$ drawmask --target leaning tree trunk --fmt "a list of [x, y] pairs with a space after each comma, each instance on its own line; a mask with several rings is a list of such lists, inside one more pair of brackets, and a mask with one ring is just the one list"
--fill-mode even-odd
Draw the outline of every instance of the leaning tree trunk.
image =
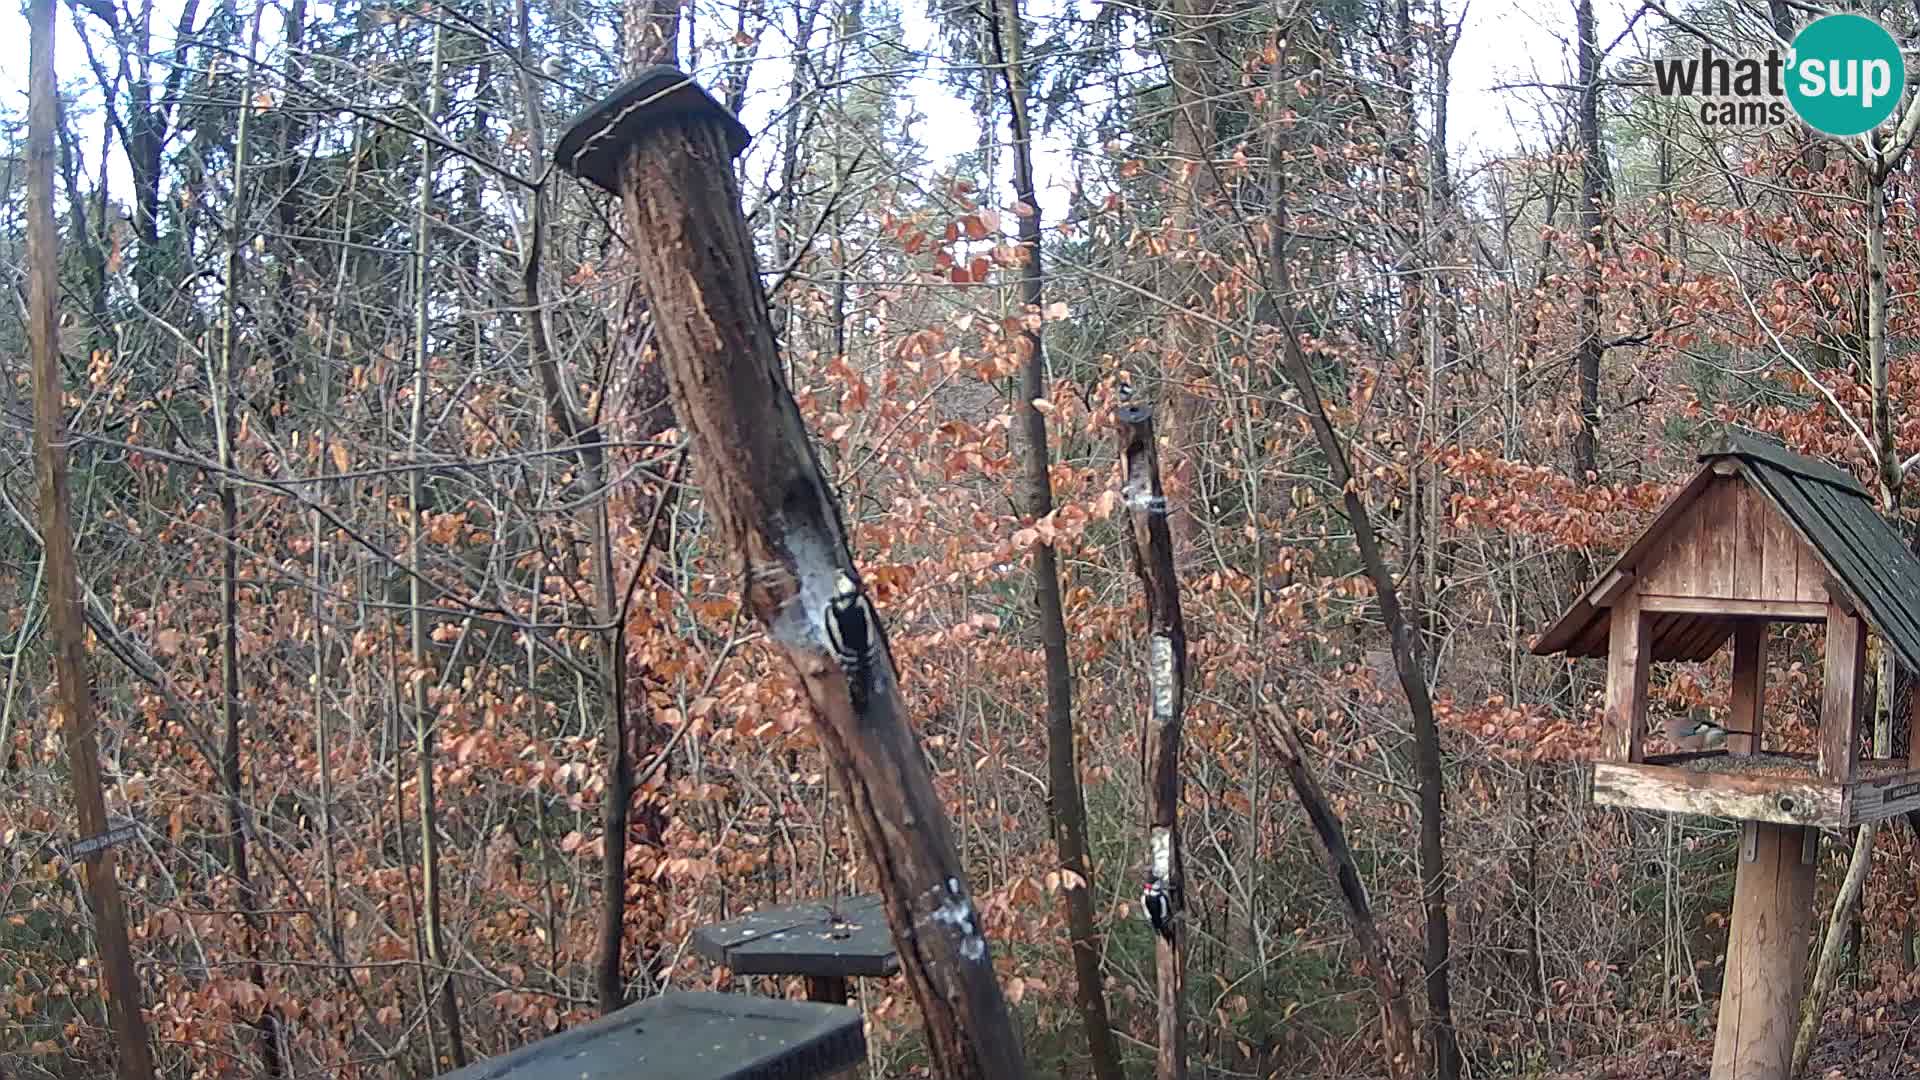
[[[1450, 928], [1447, 900], [1447, 872], [1443, 842], [1444, 784], [1437, 722], [1427, 680], [1423, 644], [1399, 600], [1396, 578], [1382, 551], [1360, 479], [1354, 475], [1345, 446], [1332, 425], [1299, 338], [1304, 334], [1293, 306], [1288, 247], [1290, 225], [1286, 205], [1286, 176], [1281, 147], [1277, 139], [1269, 149], [1271, 223], [1267, 264], [1268, 315], [1276, 331], [1283, 369], [1297, 394], [1353, 533], [1356, 547], [1389, 634], [1396, 674], [1411, 714], [1420, 823], [1419, 858], [1425, 925], [1424, 973], [1428, 1014], [1426, 1021], [1436, 1076], [1441, 1080], [1458, 1080], [1462, 1067], [1452, 1013], [1449, 976]], [[1276, 92], [1283, 76], [1284, 57], [1271, 69], [1272, 87]]]
[[1840, 887], [1822, 943], [1816, 968], [1803, 1003], [1794, 1041], [1789, 1077], [1797, 1077], [1805, 1071], [1817, 1036], [1827, 998], [1839, 974], [1839, 961], [1847, 925], [1853, 916], [1872, 857], [1873, 842], [1877, 831], [1877, 823], [1869, 822], [1859, 827], [1852, 856]]
[[[81, 587], [71, 527], [62, 382], [57, 353], [58, 258], [53, 211], [54, 136], [58, 121], [54, 62], [54, 0], [32, 0], [30, 7], [27, 263], [27, 318], [32, 370], [36, 470], [58, 709], [68, 756], [79, 837], [91, 839], [107, 829], [95, 725], [97, 721], [88, 672]], [[100, 955], [102, 980], [116, 1045], [119, 1080], [153, 1080], [155, 1072], [112, 849], [103, 847], [81, 860]]]
[[1307, 815], [1333, 883], [1340, 894], [1344, 914], [1360, 951], [1362, 963], [1373, 981], [1381, 1012], [1388, 1073], [1397, 1080], [1415, 1075], [1418, 1063], [1406, 995], [1373, 915], [1369, 899], [1338, 816], [1314, 774], [1298, 732], [1290, 720], [1263, 718], [1276, 732], [1282, 759], [1297, 797]]
[[850, 795], [851, 815], [875, 868], [903, 973], [924, 1017], [933, 1074], [955, 1080], [1018, 1080], [1026, 1074], [1019, 1041], [993, 970], [991, 950], [964, 876], [926, 756], [912, 733], [886, 638], [854, 571], [840, 512], [783, 378], [765, 293], [731, 160], [747, 141], [745, 129], [678, 70], [655, 67], [591, 108], [561, 140], [555, 155], [563, 167], [621, 195], [629, 234], [646, 240], [634, 249], [635, 268], [653, 315], [675, 412], [699, 462], [702, 485], [721, 545], [737, 553], [748, 609], [802, 685], [836, 781]]
[[[1093, 1074], [1101, 1080], [1123, 1080], [1118, 1049], [1110, 1024], [1102, 974], [1100, 944], [1094, 928], [1085, 806], [1076, 755], [1070, 662], [1056, 554], [1050, 541], [1038, 536], [1029, 550], [1044, 653], [1050, 798], [1076, 981], [1076, 1003], [1087, 1040]], [[1015, 200], [1027, 208], [1018, 217], [1018, 232], [1025, 259], [1020, 293], [1025, 309], [1024, 329], [1013, 339], [1022, 363], [1015, 421], [1024, 450], [1019, 500], [1026, 518], [1038, 523], [1053, 511], [1046, 418], [1035, 404], [1046, 396], [1046, 359], [1038, 324], [1045, 302], [1039, 203], [1035, 187], [1023, 54], [1024, 29], [1018, 0], [1003, 0], [1005, 7], [992, 7], [992, 31], [1010, 114]]]

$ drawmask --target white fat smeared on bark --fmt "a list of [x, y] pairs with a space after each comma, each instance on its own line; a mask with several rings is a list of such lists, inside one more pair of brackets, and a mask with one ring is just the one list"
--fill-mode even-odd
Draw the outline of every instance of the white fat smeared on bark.
[[949, 877], [946, 881], [945, 895], [941, 904], [931, 914], [930, 919], [959, 940], [957, 951], [962, 960], [977, 964], [985, 959], [987, 952], [986, 942], [980, 930], [975, 910], [957, 878]]
[[1153, 826], [1150, 833], [1151, 863], [1152, 875], [1157, 881], [1166, 882], [1172, 880], [1172, 830], [1164, 826]]
[[1150, 514], [1166, 514], [1168, 510], [1168, 502], [1164, 496], [1153, 494], [1149, 485], [1145, 483], [1134, 481], [1124, 485], [1122, 492], [1125, 504], [1131, 509], [1137, 511], [1144, 511]]
[[1151, 695], [1152, 714], [1155, 721], [1163, 725], [1172, 723], [1174, 719], [1175, 660], [1174, 645], [1171, 638], [1163, 634], [1154, 634], [1149, 637], [1149, 663], [1148, 678]]
[[836, 552], [809, 529], [794, 529], [777, 516], [772, 523], [774, 534], [793, 560], [794, 590], [768, 629], [771, 636], [785, 646], [832, 652], [825, 624], [837, 576], [841, 568]]

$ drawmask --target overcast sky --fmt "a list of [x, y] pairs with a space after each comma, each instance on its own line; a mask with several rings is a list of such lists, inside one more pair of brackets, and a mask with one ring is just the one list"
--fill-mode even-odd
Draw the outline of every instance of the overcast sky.
[[[1511, 88], [1517, 84], [1564, 81], [1571, 63], [1572, 0], [1469, 0], [1463, 36], [1454, 58], [1449, 140], [1457, 168], [1467, 169], [1488, 157], [1539, 144], [1538, 107], [1552, 91]], [[937, 160], [977, 145], [977, 130], [969, 109], [928, 77], [914, 83], [917, 108], [928, 118], [916, 131]], [[0, 19], [0, 93], [17, 116], [25, 114], [26, 22], [19, 0]], [[85, 61], [64, 0], [55, 20], [59, 30], [55, 59], [63, 78], [83, 72]], [[1601, 42], [1611, 42], [1626, 24], [1627, 0], [1598, 0]], [[903, 0], [909, 40], [923, 37], [927, 28], [917, 0]], [[1042, 173], [1064, 173], [1065, 162], [1044, 158], [1038, 163]], [[1065, 176], [1042, 176], [1042, 187], [1064, 182]]]

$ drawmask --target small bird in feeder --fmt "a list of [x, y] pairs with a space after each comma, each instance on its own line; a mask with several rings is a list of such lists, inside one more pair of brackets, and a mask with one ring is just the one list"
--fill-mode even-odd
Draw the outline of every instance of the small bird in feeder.
[[1714, 750], [1723, 749], [1729, 734], [1751, 734], [1744, 731], [1732, 731], [1706, 717], [1684, 716], [1669, 720], [1666, 727], [1667, 737], [1677, 744], [1683, 744], [1691, 749]]

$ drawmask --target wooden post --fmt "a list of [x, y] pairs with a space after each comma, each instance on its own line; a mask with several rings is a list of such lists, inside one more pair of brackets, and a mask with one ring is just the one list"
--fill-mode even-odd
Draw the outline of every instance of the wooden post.
[[[1907, 728], [1908, 750], [1908, 769], [1920, 769], [1920, 672], [1909, 672], [1908, 677], [1908, 724]], [[1920, 830], [1916, 830], [1916, 835], [1920, 838]]]
[[1172, 930], [1156, 937], [1158, 1080], [1179, 1080], [1186, 1075], [1185, 1031], [1182, 1010], [1184, 967], [1177, 917], [1182, 904], [1184, 881], [1177, 813], [1180, 794], [1179, 764], [1187, 657], [1185, 632], [1168, 517], [1169, 511], [1160, 476], [1152, 411], [1142, 404], [1123, 404], [1115, 413], [1123, 478], [1123, 494], [1129, 518], [1128, 542], [1133, 566], [1140, 580], [1148, 607], [1147, 677], [1150, 722], [1144, 726], [1141, 750], [1144, 779], [1148, 789], [1149, 847], [1148, 887], [1162, 887], [1172, 897], [1175, 917]]
[[1602, 760], [1631, 763], [1641, 762], [1647, 702], [1648, 675], [1651, 646], [1647, 617], [1641, 610], [1638, 586], [1635, 582], [1617, 597], [1611, 609], [1607, 701], [1600, 751]]
[[[1810, 937], [1817, 859], [1805, 858], [1808, 828], [1747, 821], [1743, 826], [1711, 1080], [1788, 1080]], [[1812, 839], [1817, 851], [1818, 831], [1813, 829]]]
[[833, 976], [807, 976], [806, 981], [808, 1001], [845, 1005], [849, 1002], [848, 982], [845, 977]]
[[1865, 668], [1865, 625], [1858, 616], [1829, 601], [1826, 625], [1825, 665], [1818, 746], [1818, 766], [1820, 778], [1841, 782], [1851, 782], [1854, 778], [1859, 742], [1858, 720]]
[[1768, 625], [1760, 620], [1744, 620], [1735, 625], [1731, 702], [1727, 751], [1736, 754], [1754, 754], [1762, 749], [1763, 737], [1767, 637]]
[[877, 874], [902, 971], [923, 1015], [934, 1076], [1016, 1080], [1027, 1075], [1019, 1041], [996, 979], [991, 952], [922, 749], [910, 728], [886, 637], [854, 570], [841, 517], [783, 376], [762, 281], [732, 162], [748, 139], [744, 128], [685, 74], [671, 67], [647, 68], [577, 118], [555, 148], [557, 166], [622, 196], [637, 277], [650, 302], [677, 422], [689, 436], [709, 512], [723, 547], [736, 553], [748, 608], [764, 625], [767, 640], [800, 679], [837, 784], [850, 794], [850, 813]]
[[[57, 355], [57, 246], [52, 200], [57, 106], [54, 59], [54, 0], [33, 0], [30, 6], [29, 107], [27, 199], [27, 319], [32, 373], [35, 456], [51, 638], [56, 681], [55, 707], [67, 752], [79, 841], [89, 840], [108, 831], [96, 733], [97, 716], [88, 670], [81, 586], [71, 525], [63, 382]], [[116, 869], [117, 856], [107, 846], [79, 859], [100, 953], [101, 982], [117, 1052], [117, 1075], [124, 1080], [152, 1080], [155, 1071]]]

